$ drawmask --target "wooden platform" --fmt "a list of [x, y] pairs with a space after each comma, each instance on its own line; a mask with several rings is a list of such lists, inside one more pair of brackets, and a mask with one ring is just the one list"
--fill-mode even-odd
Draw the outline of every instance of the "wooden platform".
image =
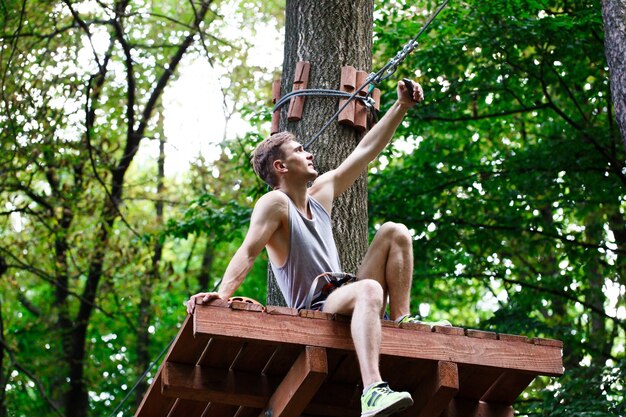
[[[277, 307], [267, 307], [236, 302], [230, 305], [197, 305], [195, 316], [188, 316], [135, 415], [139, 417], [178, 416], [242, 417], [317, 416], [360, 417], [360, 396], [362, 389], [358, 365], [350, 335], [349, 319], [316, 312]], [[393, 389], [409, 391], [415, 400], [415, 406], [398, 415], [417, 417], [513, 417], [512, 403], [537, 375], [562, 376], [562, 342], [555, 340], [523, 337], [451, 327], [433, 327], [418, 325], [397, 326], [392, 322], [383, 321], [381, 364], [382, 375]]]

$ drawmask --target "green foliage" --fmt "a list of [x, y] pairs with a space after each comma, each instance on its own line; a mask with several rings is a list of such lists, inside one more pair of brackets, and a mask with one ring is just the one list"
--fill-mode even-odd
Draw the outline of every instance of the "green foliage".
[[[280, 2], [241, 1], [163, 2], [28, 1], [1, 2], [0, 65], [2, 88], [0, 107], [0, 219], [0, 356], [0, 415], [107, 415], [123, 398], [139, 375], [170, 341], [185, 316], [183, 302], [192, 293], [216, 284], [244, 231], [242, 224], [258, 184], [240, 162], [239, 148], [252, 148], [247, 137], [223, 146], [222, 158], [214, 162], [198, 160], [186, 178], [162, 178], [155, 161], [143, 153], [147, 146], [164, 138], [161, 94], [178, 75], [177, 66], [199, 61], [222, 64], [216, 68], [225, 96], [225, 118], [233, 115], [244, 102], [256, 102], [265, 95], [270, 75], [245, 65], [256, 31], [265, 24], [280, 24]], [[264, 297], [265, 272], [260, 259], [245, 290], [254, 298]], [[191, 231], [194, 214], [211, 223], [185, 239], [174, 238], [177, 221]], [[132, 395], [122, 412], [132, 414], [135, 399]], [[233, 25], [238, 25], [248, 36], [233, 35]], [[229, 202], [225, 208], [219, 208], [211, 198]], [[71, 401], [86, 398], [86, 404]]]
[[[254, 35], [266, 25], [280, 31], [284, 4], [280, 1], [214, 1], [184, 61], [204, 60], [213, 63], [223, 91], [226, 118], [238, 115], [257, 131], [221, 144], [221, 155], [212, 162], [199, 157], [181, 178], [159, 178], [155, 159], [135, 160], [124, 173], [123, 191], [111, 221], [112, 180], [135, 132], [144, 125], [138, 149], [164, 137], [159, 100], [145, 119], [141, 117], [161, 79], [170, 70], [171, 58], [192, 27], [200, 2], [129, 2], [125, 15], [116, 15], [110, 2], [45, 2], [29, 0], [0, 2], [2, 97], [0, 104], [0, 244], [0, 323], [4, 361], [0, 370], [0, 411], [13, 415], [64, 415], [63, 400], [68, 390], [69, 349], [78, 340], [67, 338], [82, 307], [93, 306], [85, 336], [84, 383], [88, 393], [87, 415], [109, 415], [145, 369], [173, 338], [185, 316], [183, 302], [194, 292], [214, 288], [244, 235], [251, 207], [266, 188], [252, 173], [248, 159], [253, 147], [265, 135], [270, 114], [270, 82], [276, 71], [249, 62]], [[394, 143], [373, 166], [370, 178], [370, 228], [388, 219], [404, 223], [414, 232], [416, 264], [411, 306], [431, 319], [447, 318], [460, 326], [563, 340], [566, 371], [562, 378], [537, 378], [514, 406], [522, 416], [605, 416], [626, 414], [623, 396], [626, 292], [625, 154], [613, 120], [604, 50], [600, 3], [591, 1], [491, 0], [473, 3], [452, 1], [421, 39], [420, 46], [383, 85], [383, 109], [392, 103], [396, 80], [407, 75], [423, 84], [427, 99], [407, 116]], [[414, 36], [437, 5], [433, 1], [376, 2], [374, 69], [380, 67]], [[267, 258], [261, 255], [238, 294], [265, 300]], [[93, 302], [85, 303], [97, 260], [103, 262]], [[133, 396], [120, 412], [131, 415], [135, 407]]]
[[200, 234], [208, 231], [220, 241], [228, 241], [240, 235], [243, 227], [247, 225], [252, 211], [250, 207], [243, 207], [234, 201], [223, 202], [218, 200], [214, 195], [206, 194], [193, 201], [185, 212], [182, 219], [170, 219], [165, 230], [165, 234], [178, 238], [186, 238], [192, 234]]
[[[472, 3], [450, 2], [399, 71], [399, 77], [413, 71], [426, 90], [426, 101], [417, 107], [399, 130], [400, 139], [379, 160], [371, 175], [370, 202], [372, 225], [388, 219], [403, 222], [414, 231], [416, 268], [412, 298], [414, 306], [429, 304], [433, 318], [447, 318], [460, 325], [485, 328], [500, 332], [563, 339], [566, 374], [555, 381], [537, 381], [515, 408], [527, 415], [610, 415], [624, 406], [622, 394], [604, 380], [622, 374], [614, 364], [623, 361], [625, 340], [623, 318], [625, 305], [624, 166], [625, 154], [613, 122], [604, 52], [600, 4], [589, 1], [522, 1]], [[377, 58], [382, 63], [418, 31], [421, 23], [409, 17], [422, 6], [434, 7], [432, 3], [406, 4], [402, 2], [391, 11], [387, 5], [379, 5]]]

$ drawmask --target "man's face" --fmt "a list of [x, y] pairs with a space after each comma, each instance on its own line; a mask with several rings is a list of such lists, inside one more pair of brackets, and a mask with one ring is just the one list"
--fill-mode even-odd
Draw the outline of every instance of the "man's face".
[[313, 165], [313, 155], [304, 149], [302, 145], [295, 141], [288, 141], [281, 146], [284, 154], [283, 163], [290, 173], [299, 177], [302, 176], [308, 181], [314, 180], [318, 174]]

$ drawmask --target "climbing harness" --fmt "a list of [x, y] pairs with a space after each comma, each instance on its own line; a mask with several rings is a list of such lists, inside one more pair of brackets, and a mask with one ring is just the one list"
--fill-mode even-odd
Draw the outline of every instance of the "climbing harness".
[[[351, 274], [343, 272], [324, 272], [316, 277], [313, 281], [310, 289], [305, 300], [305, 309], [310, 310], [317, 303], [323, 302], [334, 290], [346, 284], [357, 281], [357, 277]], [[314, 299], [315, 294], [318, 286], [318, 282], [321, 278], [326, 280], [326, 284], [324, 284], [319, 292], [319, 295]]]
[[[276, 103], [273, 111], [276, 111], [292, 98], [299, 96], [334, 96], [343, 98], [347, 98], [345, 102], [329, 119], [323, 126], [309, 141], [304, 144], [304, 148], [308, 149], [312, 144], [318, 140], [321, 135], [330, 125], [333, 121], [349, 104], [352, 100], [357, 99], [363, 101], [366, 106], [371, 109], [373, 105], [372, 103], [371, 94], [375, 87], [394, 74], [398, 67], [406, 58], [418, 45], [417, 39], [421, 36], [447, 4], [450, 0], [445, 0], [429, 18], [414, 38], [413, 38], [392, 58], [376, 73], [371, 73], [362, 85], [356, 89], [351, 94], [339, 91], [332, 90], [312, 89], [304, 89], [293, 91], [282, 98]], [[363, 96], [359, 95], [369, 84], [367, 95]], [[405, 83], [412, 88], [412, 83], [406, 79]]]

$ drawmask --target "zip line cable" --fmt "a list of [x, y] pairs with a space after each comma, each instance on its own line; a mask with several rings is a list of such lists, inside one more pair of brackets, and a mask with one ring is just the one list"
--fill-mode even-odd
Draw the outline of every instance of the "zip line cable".
[[114, 417], [126, 402], [136, 389], [141, 381], [145, 378], [154, 365], [158, 363], [161, 358], [173, 343], [176, 338], [175, 336], [161, 352], [158, 356], [148, 367], [141, 377], [137, 379], [137, 380], [133, 387], [129, 391], [113, 412], [111, 413], [109, 417]]
[[[346, 101], [329, 119], [325, 124], [309, 141], [305, 143], [303, 147], [307, 149], [313, 144], [338, 116], [357, 96], [367, 85], [372, 84], [369, 89], [367, 99], [375, 87], [395, 73], [398, 67], [414, 49], [418, 46], [417, 39], [423, 34], [433, 21], [445, 7], [450, 0], [445, 0], [429, 18], [414, 38], [413, 38], [391, 59], [376, 73], [371, 73], [362, 85], [349, 96]], [[274, 108], [274, 112], [284, 104], [282, 98]], [[284, 98], [300, 95], [309, 95], [307, 94], [297, 94], [297, 91], [288, 94]], [[300, 90], [301, 93], [308, 90]], [[341, 97], [344, 97], [343, 92]]]

